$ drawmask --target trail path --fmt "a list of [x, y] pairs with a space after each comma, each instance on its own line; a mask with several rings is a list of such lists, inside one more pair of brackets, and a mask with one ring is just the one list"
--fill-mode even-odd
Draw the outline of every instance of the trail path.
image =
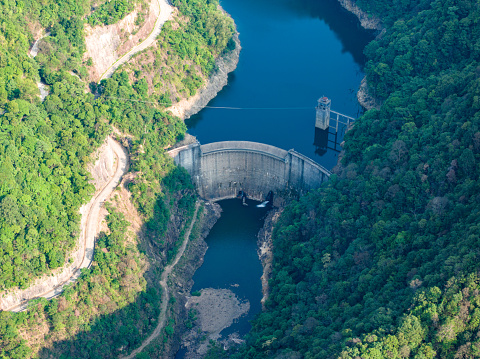
[[[42, 35], [39, 39], [36, 40], [31, 49], [29, 53], [30, 57], [34, 58], [38, 55], [39, 49], [39, 42], [44, 38], [50, 36], [50, 32], [46, 32], [46, 33]], [[49, 89], [47, 85], [40, 81], [36, 83], [40, 93], [40, 98], [42, 102], [43, 102], [46, 97], [47, 97], [49, 93]]]
[[153, 29], [146, 39], [139, 44], [134, 47], [109, 67], [105, 72], [100, 78], [99, 82], [104, 79], [110, 78], [117, 69], [128, 61], [132, 56], [148, 47], [155, 41], [157, 36], [160, 34], [163, 24], [170, 19], [173, 9], [173, 7], [165, 0], [156, 0], [159, 4], [160, 8], [160, 12]]
[[46, 32], [46, 33], [42, 35], [36, 40], [31, 49], [29, 55], [31, 56], [29, 57], [35, 58], [37, 55], [39, 51], [39, 47], [38, 45], [41, 40], [46, 37], [50, 36], [50, 32]]
[[128, 356], [120, 356], [120, 359], [132, 359], [144, 349], [151, 341], [159, 336], [165, 324], [166, 320], [166, 311], [168, 306], [169, 298], [168, 284], [167, 283], [168, 277], [182, 256], [188, 243], [191, 231], [196, 221], [196, 218], [200, 203], [197, 202], [191, 223], [185, 234], [183, 242], [174, 260], [171, 264], [167, 266], [162, 274], [160, 282], [163, 290], [162, 297], [162, 301], [161, 310], [158, 321], [158, 324], [153, 333], [136, 349]]
[[109, 136], [107, 140], [107, 144], [113, 151], [115, 155], [115, 171], [113, 175], [102, 188], [97, 191], [90, 202], [81, 209], [82, 213], [82, 217], [80, 229], [81, 232], [78, 243], [78, 249], [73, 253], [74, 260], [72, 264], [64, 269], [59, 273], [52, 276], [46, 276], [40, 279], [33, 285], [26, 289], [7, 294], [0, 299], [0, 310], [19, 312], [26, 309], [29, 300], [41, 297], [49, 299], [54, 297], [62, 293], [64, 286], [70, 283], [74, 283], [79, 277], [81, 273], [81, 269], [90, 267], [93, 260], [94, 252], [95, 238], [99, 224], [99, 211], [103, 204], [110, 196], [120, 182], [122, 177], [127, 172], [128, 157], [125, 149], [117, 142]]

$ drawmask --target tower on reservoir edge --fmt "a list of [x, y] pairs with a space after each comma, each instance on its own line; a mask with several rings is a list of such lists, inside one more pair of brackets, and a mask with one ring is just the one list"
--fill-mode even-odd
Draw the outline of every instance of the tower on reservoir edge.
[[324, 130], [328, 129], [330, 120], [330, 112], [331, 100], [326, 97], [323, 97], [318, 100], [318, 103], [316, 109], [316, 120], [315, 127]]

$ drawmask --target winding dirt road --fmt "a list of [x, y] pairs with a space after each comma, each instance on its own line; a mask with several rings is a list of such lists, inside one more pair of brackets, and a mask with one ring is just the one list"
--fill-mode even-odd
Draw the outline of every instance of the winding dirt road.
[[[50, 32], [46, 32], [46, 33], [42, 35], [39, 39], [36, 40], [31, 49], [29, 54], [31, 58], [35, 58], [37, 55], [39, 51], [39, 42], [44, 38], [50, 36]], [[47, 97], [49, 93], [49, 89], [47, 85], [40, 81], [36, 83], [40, 93], [40, 98], [42, 102], [43, 102], [46, 97]]]
[[177, 253], [176, 257], [172, 263], [165, 267], [165, 269], [161, 277], [160, 284], [163, 290], [162, 295], [162, 300], [161, 311], [159, 317], [157, 326], [151, 335], [146, 339], [142, 342], [141, 346], [136, 349], [130, 354], [127, 356], [120, 356], [119, 359], [131, 359], [141, 352], [154, 339], [159, 336], [162, 330], [165, 325], [166, 319], [166, 315], [165, 315], [169, 302], [169, 298], [168, 277], [182, 256], [188, 243], [192, 228], [195, 224], [200, 202], [197, 202], [196, 205], [192, 220], [189, 227], [185, 233], [183, 242]]
[[95, 193], [91, 201], [81, 208], [82, 216], [79, 239], [77, 249], [72, 256], [74, 259], [72, 264], [64, 269], [58, 274], [51, 276], [47, 275], [37, 280], [34, 285], [26, 289], [6, 294], [0, 298], [0, 310], [18, 312], [26, 309], [29, 300], [42, 297], [49, 299], [58, 296], [63, 290], [64, 286], [70, 283], [74, 283], [79, 277], [81, 273], [81, 269], [90, 267], [94, 256], [95, 235], [96, 237], [99, 221], [99, 211], [103, 204], [110, 196], [120, 182], [122, 177], [126, 173], [128, 166], [128, 158], [126, 150], [117, 142], [109, 136], [107, 139], [107, 146], [113, 150], [115, 157], [115, 172], [103, 187]]
[[110, 78], [117, 69], [128, 61], [134, 55], [150, 46], [155, 41], [157, 36], [160, 34], [163, 24], [170, 19], [173, 8], [166, 0], [157, 0], [160, 7], [160, 12], [153, 29], [146, 39], [139, 44], [134, 47], [109, 67], [103, 74], [100, 78], [99, 82], [104, 79]]

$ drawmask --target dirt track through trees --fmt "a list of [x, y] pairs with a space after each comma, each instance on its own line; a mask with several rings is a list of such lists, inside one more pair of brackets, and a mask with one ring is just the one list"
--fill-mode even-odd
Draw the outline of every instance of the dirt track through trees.
[[174, 8], [165, 0], [153, 0], [158, 1], [160, 8], [160, 12], [153, 29], [146, 39], [141, 42], [141, 43], [134, 47], [124, 55], [108, 68], [105, 72], [100, 78], [99, 82], [104, 79], [110, 78], [117, 69], [128, 61], [133, 56], [137, 53], [144, 50], [152, 44], [160, 33], [162, 27], [165, 22], [169, 20], [172, 12]]
[[158, 321], [158, 324], [154, 331], [147, 339], [142, 342], [141, 346], [136, 349], [130, 354], [127, 356], [120, 356], [120, 359], [132, 359], [144, 349], [151, 341], [159, 336], [161, 332], [165, 325], [166, 319], [166, 311], [168, 307], [169, 299], [168, 282], [168, 277], [179, 261], [183, 254], [187, 246], [192, 229], [195, 223], [200, 203], [201, 202], [197, 202], [196, 205], [192, 220], [189, 227], [185, 233], [183, 242], [177, 253], [177, 254], [173, 262], [165, 267], [165, 269], [161, 277], [160, 284], [163, 290], [162, 295], [162, 299], [161, 310]]
[[94, 254], [95, 237], [99, 226], [99, 215], [100, 209], [121, 181], [122, 176], [126, 173], [128, 165], [128, 159], [126, 150], [117, 142], [109, 136], [106, 143], [107, 147], [113, 151], [115, 155], [115, 171], [112, 177], [106, 182], [104, 186], [95, 193], [91, 201], [81, 208], [82, 216], [77, 250], [73, 254], [74, 259], [72, 264], [64, 268], [61, 272], [51, 276], [47, 275], [37, 280], [35, 284], [24, 290], [18, 290], [4, 295], [0, 300], [0, 310], [19, 312], [27, 308], [29, 300], [41, 297], [49, 299], [57, 296], [63, 292], [64, 286], [70, 283], [74, 283], [79, 277], [81, 273], [81, 269], [90, 267], [93, 260]]

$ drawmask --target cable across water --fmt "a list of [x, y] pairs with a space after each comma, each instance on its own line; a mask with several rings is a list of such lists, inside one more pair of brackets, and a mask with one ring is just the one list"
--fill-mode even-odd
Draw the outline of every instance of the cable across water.
[[[191, 107], [204, 108], [218, 109], [235, 110], [306, 110], [310, 110], [314, 108], [314, 106], [304, 107], [239, 107], [217, 106], [206, 106], [194, 105]], [[147, 101], [132, 99], [113, 97], [115, 96], [106, 96], [105, 98], [117, 99], [118, 100], [137, 102], [148, 103], [156, 105], [173, 105], [170, 103], [166, 103]]]

